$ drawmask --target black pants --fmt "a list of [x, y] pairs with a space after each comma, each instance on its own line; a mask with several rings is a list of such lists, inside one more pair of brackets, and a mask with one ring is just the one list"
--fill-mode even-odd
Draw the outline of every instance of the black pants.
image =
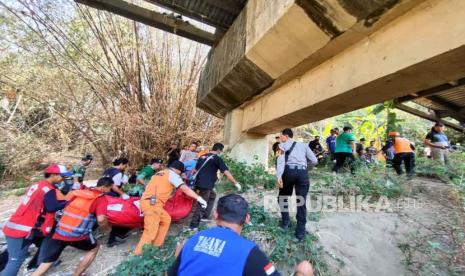
[[330, 157], [331, 161], [337, 160], [336, 159], [335, 153], [330, 153]]
[[108, 244], [110, 244], [116, 241], [116, 237], [121, 238], [123, 238], [131, 229], [129, 228], [117, 226], [112, 226], [112, 229], [109, 235], [108, 242]]
[[288, 202], [289, 197], [293, 194], [293, 190], [295, 189], [295, 195], [301, 198], [297, 198], [297, 202], [300, 203], [297, 209], [297, 213], [296, 217], [297, 221], [296, 235], [301, 236], [305, 235], [305, 229], [307, 213], [306, 200], [309, 188], [309, 179], [307, 170], [303, 169], [290, 169], [286, 167], [282, 177], [283, 183], [283, 188], [279, 189], [279, 194], [278, 203], [280, 204], [282, 220], [282, 224], [288, 224], [290, 219], [288, 210], [285, 210], [289, 207]]
[[342, 152], [337, 152], [339, 153], [335, 153], [335, 157], [336, 161], [335, 165], [333, 167], [332, 171], [337, 173], [339, 170], [339, 169], [343, 167], [346, 160], [349, 162], [350, 169], [352, 174], [356, 173], [355, 172], [355, 159], [352, 153]]
[[415, 158], [414, 153], [410, 152], [412, 153], [399, 153], [395, 154], [395, 156], [393, 160], [393, 166], [399, 176], [403, 173], [401, 166], [403, 161], [405, 168], [405, 169], [408, 175], [412, 175], [414, 166], [414, 162]]
[[207, 189], [203, 189], [197, 188], [195, 190], [197, 194], [207, 201], [207, 208], [203, 209], [199, 203], [197, 202], [194, 203], [192, 220], [190, 224], [190, 228], [197, 228], [199, 225], [202, 218], [209, 218], [212, 210], [214, 206], [214, 203], [216, 198], [216, 194], [213, 190]]

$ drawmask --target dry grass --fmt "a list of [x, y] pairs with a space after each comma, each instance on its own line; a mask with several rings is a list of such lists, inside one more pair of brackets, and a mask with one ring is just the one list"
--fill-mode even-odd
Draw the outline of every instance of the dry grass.
[[6, 169], [3, 173], [16, 174], [41, 160], [52, 148], [56, 151], [76, 149], [82, 153], [89, 152], [99, 155], [104, 164], [121, 155], [128, 156], [134, 166], [138, 166], [146, 160], [155, 156], [163, 157], [168, 146], [173, 143], [184, 145], [196, 139], [207, 145], [221, 139], [221, 121], [195, 107], [198, 77], [206, 58], [207, 48], [200, 45], [107, 13], [77, 5], [72, 1], [30, 1], [20, 0], [13, 4], [9, 1], [0, 1], [1, 12], [4, 28], [0, 32], [0, 48], [4, 50], [0, 55], [0, 98], [3, 102], [0, 117], [2, 136], [0, 140], [0, 160]]

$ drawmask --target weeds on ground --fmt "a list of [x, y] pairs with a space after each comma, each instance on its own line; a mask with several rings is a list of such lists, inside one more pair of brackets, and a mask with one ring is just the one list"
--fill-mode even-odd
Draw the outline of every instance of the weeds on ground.
[[[440, 210], [434, 210], [441, 215], [435, 224], [424, 226], [421, 232], [412, 233], [408, 238], [408, 242], [399, 244], [398, 246], [405, 256], [404, 262], [408, 270], [414, 275], [465, 275], [465, 223], [464, 219], [465, 201], [465, 154], [460, 152], [456, 152], [449, 155], [449, 161], [447, 165], [443, 166], [437, 162], [427, 158], [418, 158], [416, 161], [416, 171], [419, 175], [436, 178], [450, 184], [453, 192], [447, 195], [447, 201], [442, 202], [439, 206]], [[460, 206], [463, 208], [456, 208]]]
[[[258, 187], [266, 189], [272, 189], [276, 187], [276, 177], [268, 172], [265, 167], [261, 164], [257, 163], [250, 165], [242, 161], [237, 161], [226, 155], [223, 158], [230, 171], [234, 177], [242, 186], [242, 191], [244, 192], [252, 188]], [[235, 191], [234, 186], [230, 184], [222, 185], [223, 183], [219, 183], [218, 187], [222, 189], [221, 191], [227, 192], [231, 192]], [[225, 182], [228, 180], [222, 179], [221, 182]]]
[[[327, 265], [322, 259], [322, 247], [318, 245], [316, 236], [309, 234], [306, 237], [304, 242], [298, 242], [293, 235], [293, 231], [285, 231], [279, 227], [279, 221], [272, 217], [261, 207], [251, 204], [250, 207], [251, 223], [245, 226], [242, 234], [247, 238], [254, 241], [269, 257], [270, 259], [284, 275], [290, 274], [295, 264], [301, 261], [306, 260], [310, 261], [314, 266], [317, 275], [323, 275], [327, 270]], [[151, 246], [145, 246], [143, 254], [139, 256], [131, 256], [124, 262], [118, 265], [112, 275], [130, 275], [134, 276], [151, 275], [164, 275], [174, 261], [174, 253], [178, 241], [189, 238], [182, 234], [176, 237], [172, 236], [168, 237], [163, 248], [158, 248]]]
[[379, 197], [380, 196], [385, 196], [389, 198], [398, 198], [404, 193], [407, 179], [405, 176], [398, 176], [389, 172], [390, 168], [386, 168], [384, 164], [375, 164], [371, 166], [361, 165], [359, 164], [356, 169], [356, 173], [352, 175], [348, 172], [344, 172], [334, 175], [330, 172], [329, 168], [320, 168], [311, 170], [309, 174], [311, 181], [311, 187], [313, 191], [331, 195], [359, 195]]
[[164, 275], [175, 260], [174, 254], [178, 241], [176, 237], [170, 236], [165, 241], [164, 246], [160, 248], [149, 245], [145, 246], [143, 252], [140, 256], [131, 256], [125, 261], [118, 265], [112, 275], [116, 276], [131, 275], [135, 276], [150, 275]]
[[30, 183], [23, 179], [19, 179], [15, 181], [14, 181], [12, 185], [9, 187], [12, 189], [17, 189], [26, 188], [33, 183]]
[[275, 218], [269, 215], [263, 208], [256, 205], [251, 205], [250, 209], [251, 223], [244, 227], [243, 235], [257, 243], [260, 247], [269, 257], [272, 262], [276, 265], [283, 275], [290, 275], [294, 265], [304, 260], [310, 261], [313, 265], [315, 269], [316, 275], [323, 275], [327, 270], [327, 264], [322, 260], [323, 248], [319, 246], [317, 237], [309, 233], [303, 242], [298, 242], [295, 238], [292, 230], [284, 231], [279, 225], [279, 221]]
[[439, 163], [427, 158], [418, 158], [416, 163], [417, 165], [416, 171], [421, 175], [431, 177], [435, 177], [445, 182], [453, 185], [453, 187], [459, 196], [459, 199], [463, 209], [465, 210], [465, 152], [454, 152], [448, 155], [448, 163], [444, 166]]
[[418, 231], [408, 236], [408, 241], [397, 245], [404, 255], [404, 264], [409, 272], [415, 275], [445, 275], [444, 274], [455, 276], [463, 275], [465, 274], [463, 249], [459, 248], [464, 245], [464, 232], [456, 227], [450, 227], [452, 222], [448, 221], [447, 225], [443, 224], [435, 226], [432, 233], [428, 234], [422, 234]]
[[[145, 245], [143, 248], [143, 253], [138, 256], [135, 255], [129, 256], [127, 260], [119, 264], [110, 275], [117, 276], [124, 276], [129, 275], [134, 276], [165, 275], [165, 274], [173, 263], [175, 259], [174, 254], [178, 243], [181, 243], [189, 238], [189, 232], [182, 232], [175, 236], [168, 236], [165, 241], [163, 247], [157, 247], [150, 245]], [[202, 223], [199, 228], [199, 232], [207, 228]]]

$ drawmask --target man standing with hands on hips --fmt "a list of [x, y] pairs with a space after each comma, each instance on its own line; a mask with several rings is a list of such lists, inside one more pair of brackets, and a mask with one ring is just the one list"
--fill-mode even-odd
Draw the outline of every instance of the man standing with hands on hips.
[[209, 220], [214, 204], [217, 195], [213, 189], [217, 180], [217, 174], [218, 170], [225, 175], [230, 182], [235, 185], [236, 189], [240, 191], [242, 186], [237, 182], [229, 171], [229, 169], [219, 155], [224, 151], [224, 145], [220, 143], [215, 143], [209, 153], [201, 156], [198, 161], [195, 170], [196, 171], [193, 176], [195, 183], [194, 185], [196, 193], [207, 201], [208, 205], [206, 209], [203, 209], [199, 204], [195, 204], [193, 208], [193, 213], [192, 220], [190, 224], [190, 230], [197, 230], [201, 220]]
[[288, 229], [290, 222], [288, 206], [288, 200], [290, 196], [292, 196], [294, 188], [297, 197], [296, 199], [298, 204], [296, 217], [297, 221], [297, 226], [295, 231], [295, 235], [298, 240], [304, 239], [306, 232], [306, 218], [307, 214], [306, 201], [310, 183], [307, 168], [307, 163], [313, 166], [318, 163], [314, 153], [311, 150], [307, 144], [299, 142], [293, 140], [293, 131], [287, 127], [281, 133], [280, 138], [281, 142], [279, 146], [284, 153], [285, 165], [283, 170], [283, 166], [278, 166], [277, 172], [279, 192], [278, 202], [280, 206], [282, 219], [281, 226], [284, 229]]

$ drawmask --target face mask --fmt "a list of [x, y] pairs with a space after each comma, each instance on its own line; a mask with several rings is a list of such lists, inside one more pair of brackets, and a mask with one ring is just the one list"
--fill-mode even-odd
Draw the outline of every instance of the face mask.
[[66, 195], [70, 190], [73, 185], [73, 178], [71, 177], [66, 177], [68, 178], [64, 178], [64, 180], [58, 184], [55, 185], [57, 189], [59, 189], [62, 193]]
[[55, 185], [56, 188], [60, 190], [65, 186], [65, 181], [61, 181], [60, 183], [56, 184]]

